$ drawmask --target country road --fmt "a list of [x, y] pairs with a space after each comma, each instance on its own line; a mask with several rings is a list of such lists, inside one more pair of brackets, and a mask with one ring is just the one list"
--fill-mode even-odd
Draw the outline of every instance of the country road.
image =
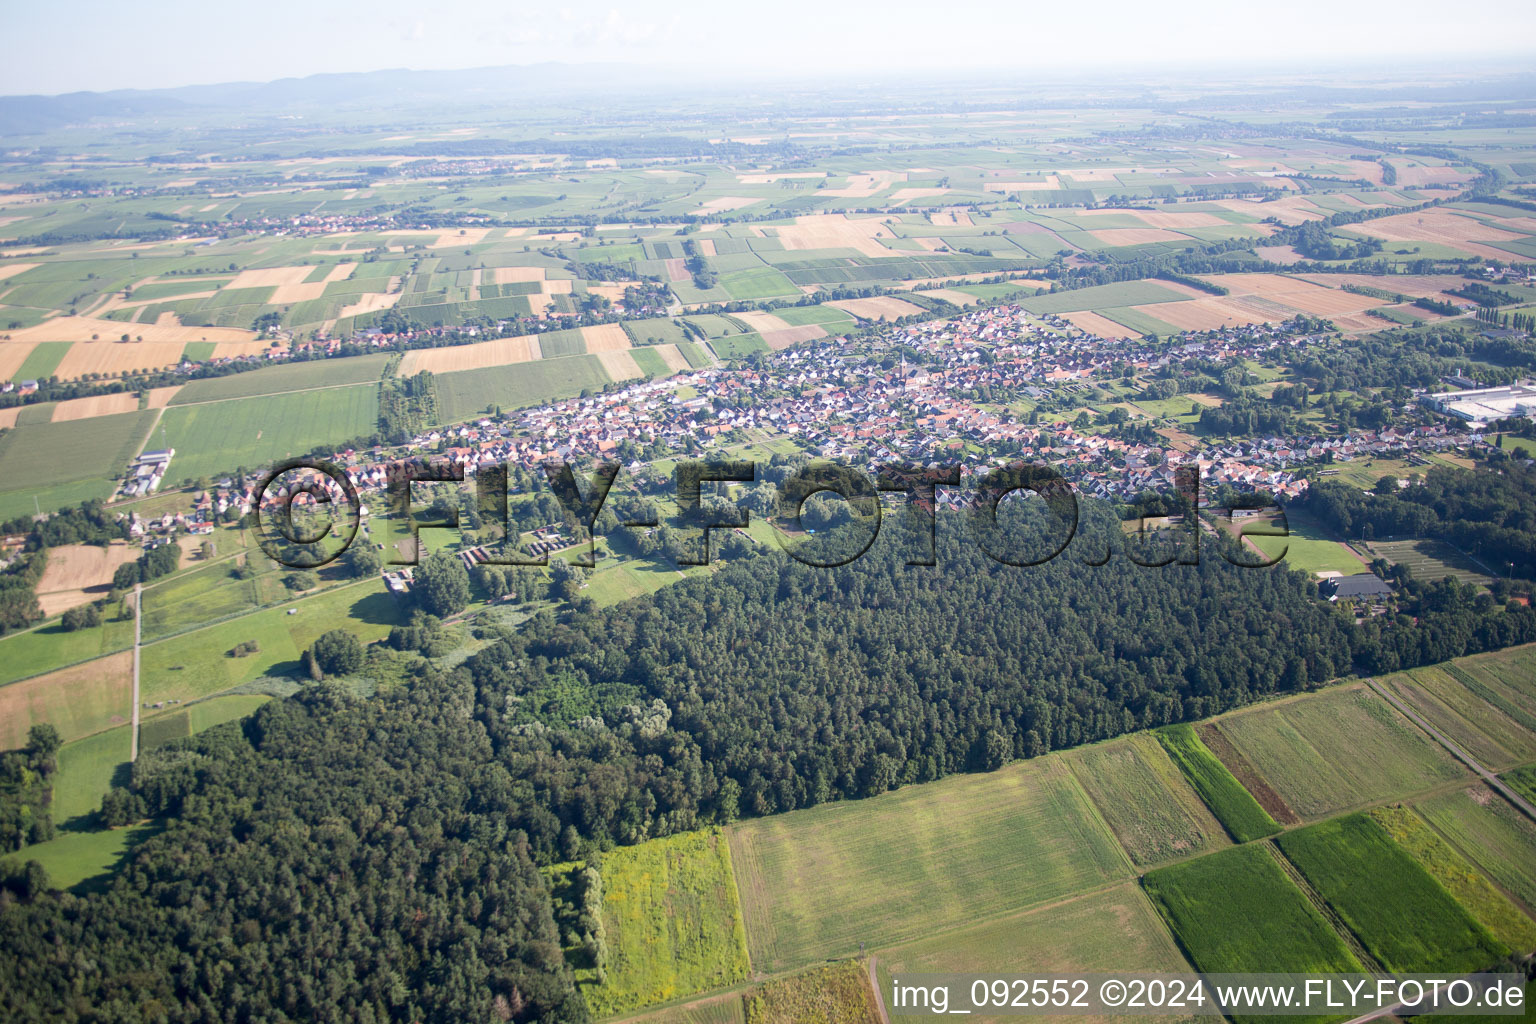
[[1529, 818], [1536, 822], [1536, 808], [1479, 763], [1469, 754], [1424, 719], [1399, 698], [1373, 679], [1367, 679], [1366, 683], [1393, 706], [1439, 743], [1454, 756], [1465, 764]]
[[142, 584], [135, 584], [134, 595], [135, 633], [132, 664], [132, 695], [130, 745], [130, 762], [136, 762], [138, 750], [140, 710], [140, 667], [142, 624]]
[[881, 1024], [890, 1024], [890, 1018], [885, 1005], [876, 970], [877, 958], [871, 954], [867, 965], [869, 980], [874, 996], [876, 1007]]

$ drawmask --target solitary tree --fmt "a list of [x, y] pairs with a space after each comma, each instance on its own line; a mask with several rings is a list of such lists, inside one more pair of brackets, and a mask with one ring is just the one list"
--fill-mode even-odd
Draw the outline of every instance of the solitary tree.
[[322, 634], [315, 642], [311, 652], [314, 664], [325, 674], [342, 675], [354, 673], [361, 669], [365, 656], [364, 645], [355, 635], [345, 630], [337, 629]]
[[459, 558], [447, 551], [438, 551], [429, 556], [416, 570], [414, 591], [421, 608], [431, 614], [441, 617], [451, 616], [463, 610], [467, 605], [471, 595], [470, 582], [467, 569]]

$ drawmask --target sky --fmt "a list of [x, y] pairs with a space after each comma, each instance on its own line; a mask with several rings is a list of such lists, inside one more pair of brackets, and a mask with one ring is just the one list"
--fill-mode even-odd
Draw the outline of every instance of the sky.
[[0, 76], [0, 95], [179, 86], [394, 68], [453, 69], [511, 64], [612, 62], [760, 73], [771, 70], [802, 78], [836, 69], [852, 73], [1005, 69], [1024, 72], [1107, 67], [1350, 62], [1529, 54], [1536, 69], [1536, 4], [1526, 0], [1487, 0], [1450, 6], [1436, 0], [1400, 0], [1394, 3], [1297, 0], [1262, 5], [1249, 0], [1096, 0], [1073, 4], [1056, 0], [828, 2], [824, 0], [779, 0], [751, 4], [726, 0], [642, 0], [574, 5], [501, 0], [459, 0], [439, 6], [415, 0], [264, 0], [234, 4], [212, 0], [152, 0], [148, 5], [96, 0], [25, 4], [10, 0], [0, 14], [10, 45]]

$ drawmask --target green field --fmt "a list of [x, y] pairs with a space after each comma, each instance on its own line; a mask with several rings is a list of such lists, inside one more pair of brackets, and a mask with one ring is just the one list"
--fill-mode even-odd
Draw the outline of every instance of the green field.
[[1536, 801], [1536, 765], [1529, 765], [1503, 774], [1500, 779], [1529, 801]]
[[1517, 952], [1528, 953], [1536, 950], [1536, 925], [1483, 875], [1441, 838], [1413, 810], [1400, 806], [1376, 808], [1370, 813], [1400, 847], [1404, 849], [1499, 941]]
[[1384, 677], [1380, 681], [1428, 721], [1485, 766], [1497, 771], [1536, 759], [1536, 734], [1478, 696], [1450, 674], [1434, 666]]
[[1161, 729], [1155, 734], [1174, 763], [1181, 769], [1189, 782], [1235, 841], [1246, 842], [1276, 833], [1281, 828], [1274, 820], [1200, 739], [1190, 725], [1180, 724]]
[[1227, 840], [1223, 830], [1161, 746], [1148, 735], [1139, 735], [1075, 750], [1065, 755], [1077, 778], [1136, 865], [1149, 866], [1200, 853]]
[[724, 360], [743, 358], [753, 354], [770, 352], [770, 348], [760, 335], [753, 333], [737, 334], [713, 339], [708, 343], [719, 359]]
[[[899, 946], [878, 950], [877, 972], [884, 992], [890, 993], [891, 979], [911, 972], [1007, 974], [1013, 965], [1027, 964], [1033, 972], [1094, 972], [1171, 973], [1191, 970], [1145, 893], [1134, 882], [1126, 882], [1038, 909], [928, 937]], [[992, 1017], [972, 1014], [968, 1021], [1017, 1021], [1018, 1017]], [[905, 1016], [899, 1019], [931, 1022], [944, 1018], [936, 1014]], [[1119, 1018], [1074, 1018], [1082, 1021]]]
[[138, 845], [159, 831], [159, 825], [147, 822], [111, 830], [65, 833], [48, 842], [28, 847], [17, 853], [7, 855], [4, 859], [15, 864], [36, 859], [47, 871], [51, 883], [55, 888], [82, 891], [92, 889], [91, 882], [115, 870]]
[[[367, 642], [383, 638], [392, 626], [403, 623], [408, 613], [386, 593], [378, 579], [342, 587], [144, 646], [142, 653], [141, 699], [151, 702], [172, 698], [187, 700], [208, 696], [266, 675], [293, 677], [301, 671], [299, 658], [321, 633], [333, 628], [345, 628]], [[243, 657], [230, 656], [231, 649], [254, 640], [261, 650]]]
[[1030, 312], [1042, 314], [1112, 309], [1113, 308], [1185, 300], [1189, 297], [1148, 281], [1132, 281], [1050, 293], [1022, 300], [1019, 305]]
[[1536, 825], [1491, 790], [1480, 784], [1424, 800], [1414, 806], [1425, 820], [1487, 874], [1490, 879], [1530, 909], [1536, 909]]
[[52, 376], [74, 342], [54, 342], [38, 342], [28, 354], [12, 378], [14, 381], [39, 380]]
[[989, 774], [957, 776], [855, 802], [829, 804], [743, 823], [729, 830], [753, 963], [758, 970], [777, 971], [856, 951], [861, 942], [877, 948], [1029, 907], [1130, 873], [1128, 863], [1060, 758], [1045, 758], [1008, 766]]
[[1407, 796], [1465, 777], [1465, 771], [1440, 746], [1389, 707], [1383, 699], [1361, 686], [1338, 688], [1225, 716], [1220, 721], [1221, 730], [1299, 816], [1309, 821]]
[[[176, 450], [167, 475], [174, 480], [211, 477], [243, 467], [259, 473], [282, 458], [303, 455], [314, 449], [327, 450], [348, 440], [375, 433], [378, 416], [378, 388], [372, 384], [303, 393], [292, 393], [166, 408], [161, 420], [167, 445]], [[155, 430], [155, 443], [160, 444], [160, 430]]]
[[[1208, 973], [1274, 972], [1360, 972], [1362, 967], [1332, 928], [1285, 873], [1266, 844], [1250, 844], [1149, 872], [1143, 879], [1144, 886], [1197, 970]], [[1319, 1020], [1328, 1018], [1292, 1018], [1288, 1020]]]
[[389, 356], [384, 353], [364, 356], [295, 362], [223, 376], [198, 379], [183, 386], [172, 399], [172, 405], [245, 398], [318, 388], [374, 382], [381, 377]]
[[64, 666], [131, 647], [133, 636], [132, 616], [118, 619], [118, 608], [110, 608], [101, 625], [69, 632], [65, 631], [57, 621], [28, 631], [11, 634], [0, 640], [0, 684], [52, 671]]
[[675, 999], [744, 979], [749, 971], [745, 935], [732, 872], [730, 847], [718, 830], [681, 834], [613, 850], [602, 858], [603, 916], [608, 953], [607, 984], [584, 989], [594, 1015], [605, 1016]]
[[1315, 573], [1332, 571], [1350, 575], [1367, 572], [1367, 567], [1343, 544], [1327, 535], [1317, 526], [1299, 515], [1291, 514], [1286, 517], [1288, 536], [1272, 536], [1261, 534], [1244, 534], [1271, 560], [1283, 557], [1288, 568]]
[[236, 560], [228, 559], [183, 573], [165, 582], [157, 582], [143, 591], [143, 637], [146, 641], [165, 636], [184, 629], [256, 610], [291, 598], [290, 591], [284, 586], [280, 572], [270, 570], [249, 579], [235, 578]]
[[40, 423], [3, 433], [0, 444], [0, 519], [34, 512], [33, 496], [37, 495], [44, 511], [91, 498], [106, 498], [113, 487], [107, 477], [123, 472], [144, 438], [155, 414], [150, 410], [53, 423]]
[[853, 316], [845, 311], [835, 307], [818, 304], [814, 305], [782, 307], [772, 310], [772, 314], [791, 326], [825, 325], [842, 324], [851, 325], [854, 321]]
[[58, 753], [58, 769], [53, 785], [52, 816], [56, 826], [74, 827], [99, 809], [102, 798], [114, 784], [125, 784], [131, 743], [130, 726], [122, 726], [64, 744]]
[[594, 356], [575, 356], [442, 374], [436, 376], [440, 416], [444, 424], [468, 420], [494, 407], [513, 409], [576, 396], [585, 390], [599, 390], [610, 380]]
[[1373, 958], [1390, 971], [1400, 973], [1426, 971], [1471, 972], [1492, 967], [1508, 952], [1369, 815], [1355, 814], [1286, 833], [1274, 841], [1312, 887], [1331, 906]]

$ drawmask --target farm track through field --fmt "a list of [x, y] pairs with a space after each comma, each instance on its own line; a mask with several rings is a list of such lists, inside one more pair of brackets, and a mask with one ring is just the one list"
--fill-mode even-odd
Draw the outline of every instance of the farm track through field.
[[1496, 775], [1484, 767], [1470, 755], [1374, 679], [1367, 679], [1367, 685], [1401, 713], [1480, 777], [1487, 784], [1533, 821], [1536, 821], [1536, 808], [1508, 786]]
[[1326, 920], [1359, 961], [1367, 973], [1385, 973], [1383, 967], [1368, 952], [1355, 934], [1333, 908], [1312, 886], [1272, 839], [1267, 839], [1262, 842], [1267, 851], [1317, 912]]

